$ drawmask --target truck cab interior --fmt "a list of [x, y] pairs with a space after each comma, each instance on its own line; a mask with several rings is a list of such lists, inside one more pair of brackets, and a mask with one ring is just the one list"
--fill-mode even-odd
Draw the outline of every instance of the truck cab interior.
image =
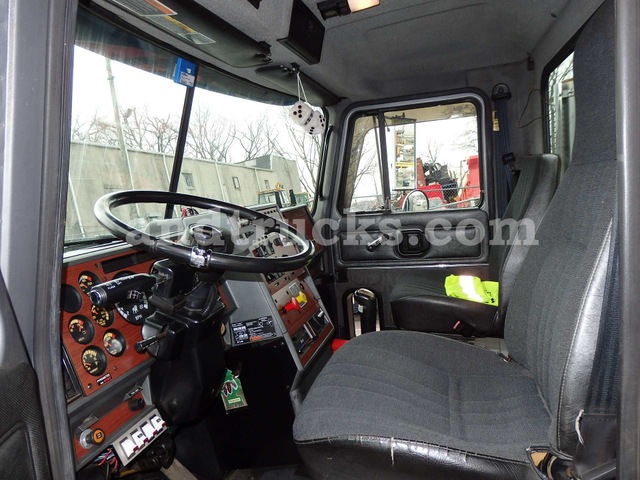
[[443, 0], [0, 0], [1, 111], [0, 335], [0, 479], [154, 480], [333, 479], [557, 479], [595, 480], [640, 478], [640, 354], [637, 347], [640, 269], [638, 261], [640, 171], [632, 166], [640, 156], [640, 7], [634, 0], [546, 0], [542, 2]]

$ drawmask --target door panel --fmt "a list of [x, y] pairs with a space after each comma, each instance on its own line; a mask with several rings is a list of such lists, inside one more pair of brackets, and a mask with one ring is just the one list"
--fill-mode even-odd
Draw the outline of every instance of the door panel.
[[[368, 216], [362, 219], [344, 220], [338, 233], [338, 265], [343, 267], [352, 266], [410, 266], [446, 263], [486, 263], [488, 254], [488, 238], [486, 234], [488, 222], [486, 212], [479, 210], [396, 215], [391, 214]], [[412, 251], [413, 244], [422, 240], [424, 244], [416, 246], [416, 252]]]

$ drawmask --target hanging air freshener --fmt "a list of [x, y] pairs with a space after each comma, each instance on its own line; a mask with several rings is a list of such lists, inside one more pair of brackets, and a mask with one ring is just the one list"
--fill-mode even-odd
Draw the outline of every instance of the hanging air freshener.
[[314, 135], [319, 135], [325, 132], [326, 126], [326, 121], [322, 112], [313, 108], [307, 101], [306, 94], [303, 88], [299, 72], [297, 72], [298, 94], [299, 100], [291, 107], [290, 114], [293, 121], [304, 129], [307, 134]]

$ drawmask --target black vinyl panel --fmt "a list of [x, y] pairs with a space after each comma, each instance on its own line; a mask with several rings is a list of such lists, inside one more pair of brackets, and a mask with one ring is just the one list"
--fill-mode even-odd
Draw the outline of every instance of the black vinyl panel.
[[[340, 266], [386, 266], [446, 263], [483, 263], [487, 261], [489, 246], [489, 237], [487, 213], [481, 210], [465, 210], [450, 212], [430, 212], [426, 213], [369, 215], [358, 218], [343, 221], [337, 235], [337, 261]], [[424, 232], [426, 243], [417, 254], [404, 252], [400, 235], [415, 235], [416, 232]], [[383, 236], [383, 242], [373, 249], [367, 249], [367, 245]], [[478, 242], [467, 241], [479, 238]]]
[[41, 412], [38, 400], [37, 387], [34, 372], [28, 363], [23, 362], [13, 367], [0, 370], [0, 385], [2, 385], [2, 395], [0, 395], [0, 478], [5, 479], [37, 480], [50, 478], [45, 442], [45, 435]]

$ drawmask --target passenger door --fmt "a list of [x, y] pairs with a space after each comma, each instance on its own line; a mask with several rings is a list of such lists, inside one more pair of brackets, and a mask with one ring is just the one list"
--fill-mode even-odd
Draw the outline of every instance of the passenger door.
[[334, 219], [337, 232], [333, 241], [338, 297], [346, 300], [345, 312], [349, 312], [348, 297], [350, 292], [362, 287], [372, 290], [378, 299], [381, 327], [392, 326], [389, 304], [385, 300], [397, 279], [411, 269], [447, 268], [453, 273], [465, 272], [481, 275], [485, 273], [488, 256], [489, 216], [487, 155], [484, 142], [486, 125], [484, 99], [479, 95], [471, 93], [410, 102], [360, 106], [353, 109], [346, 115], [347, 140], [343, 144], [342, 180]]

